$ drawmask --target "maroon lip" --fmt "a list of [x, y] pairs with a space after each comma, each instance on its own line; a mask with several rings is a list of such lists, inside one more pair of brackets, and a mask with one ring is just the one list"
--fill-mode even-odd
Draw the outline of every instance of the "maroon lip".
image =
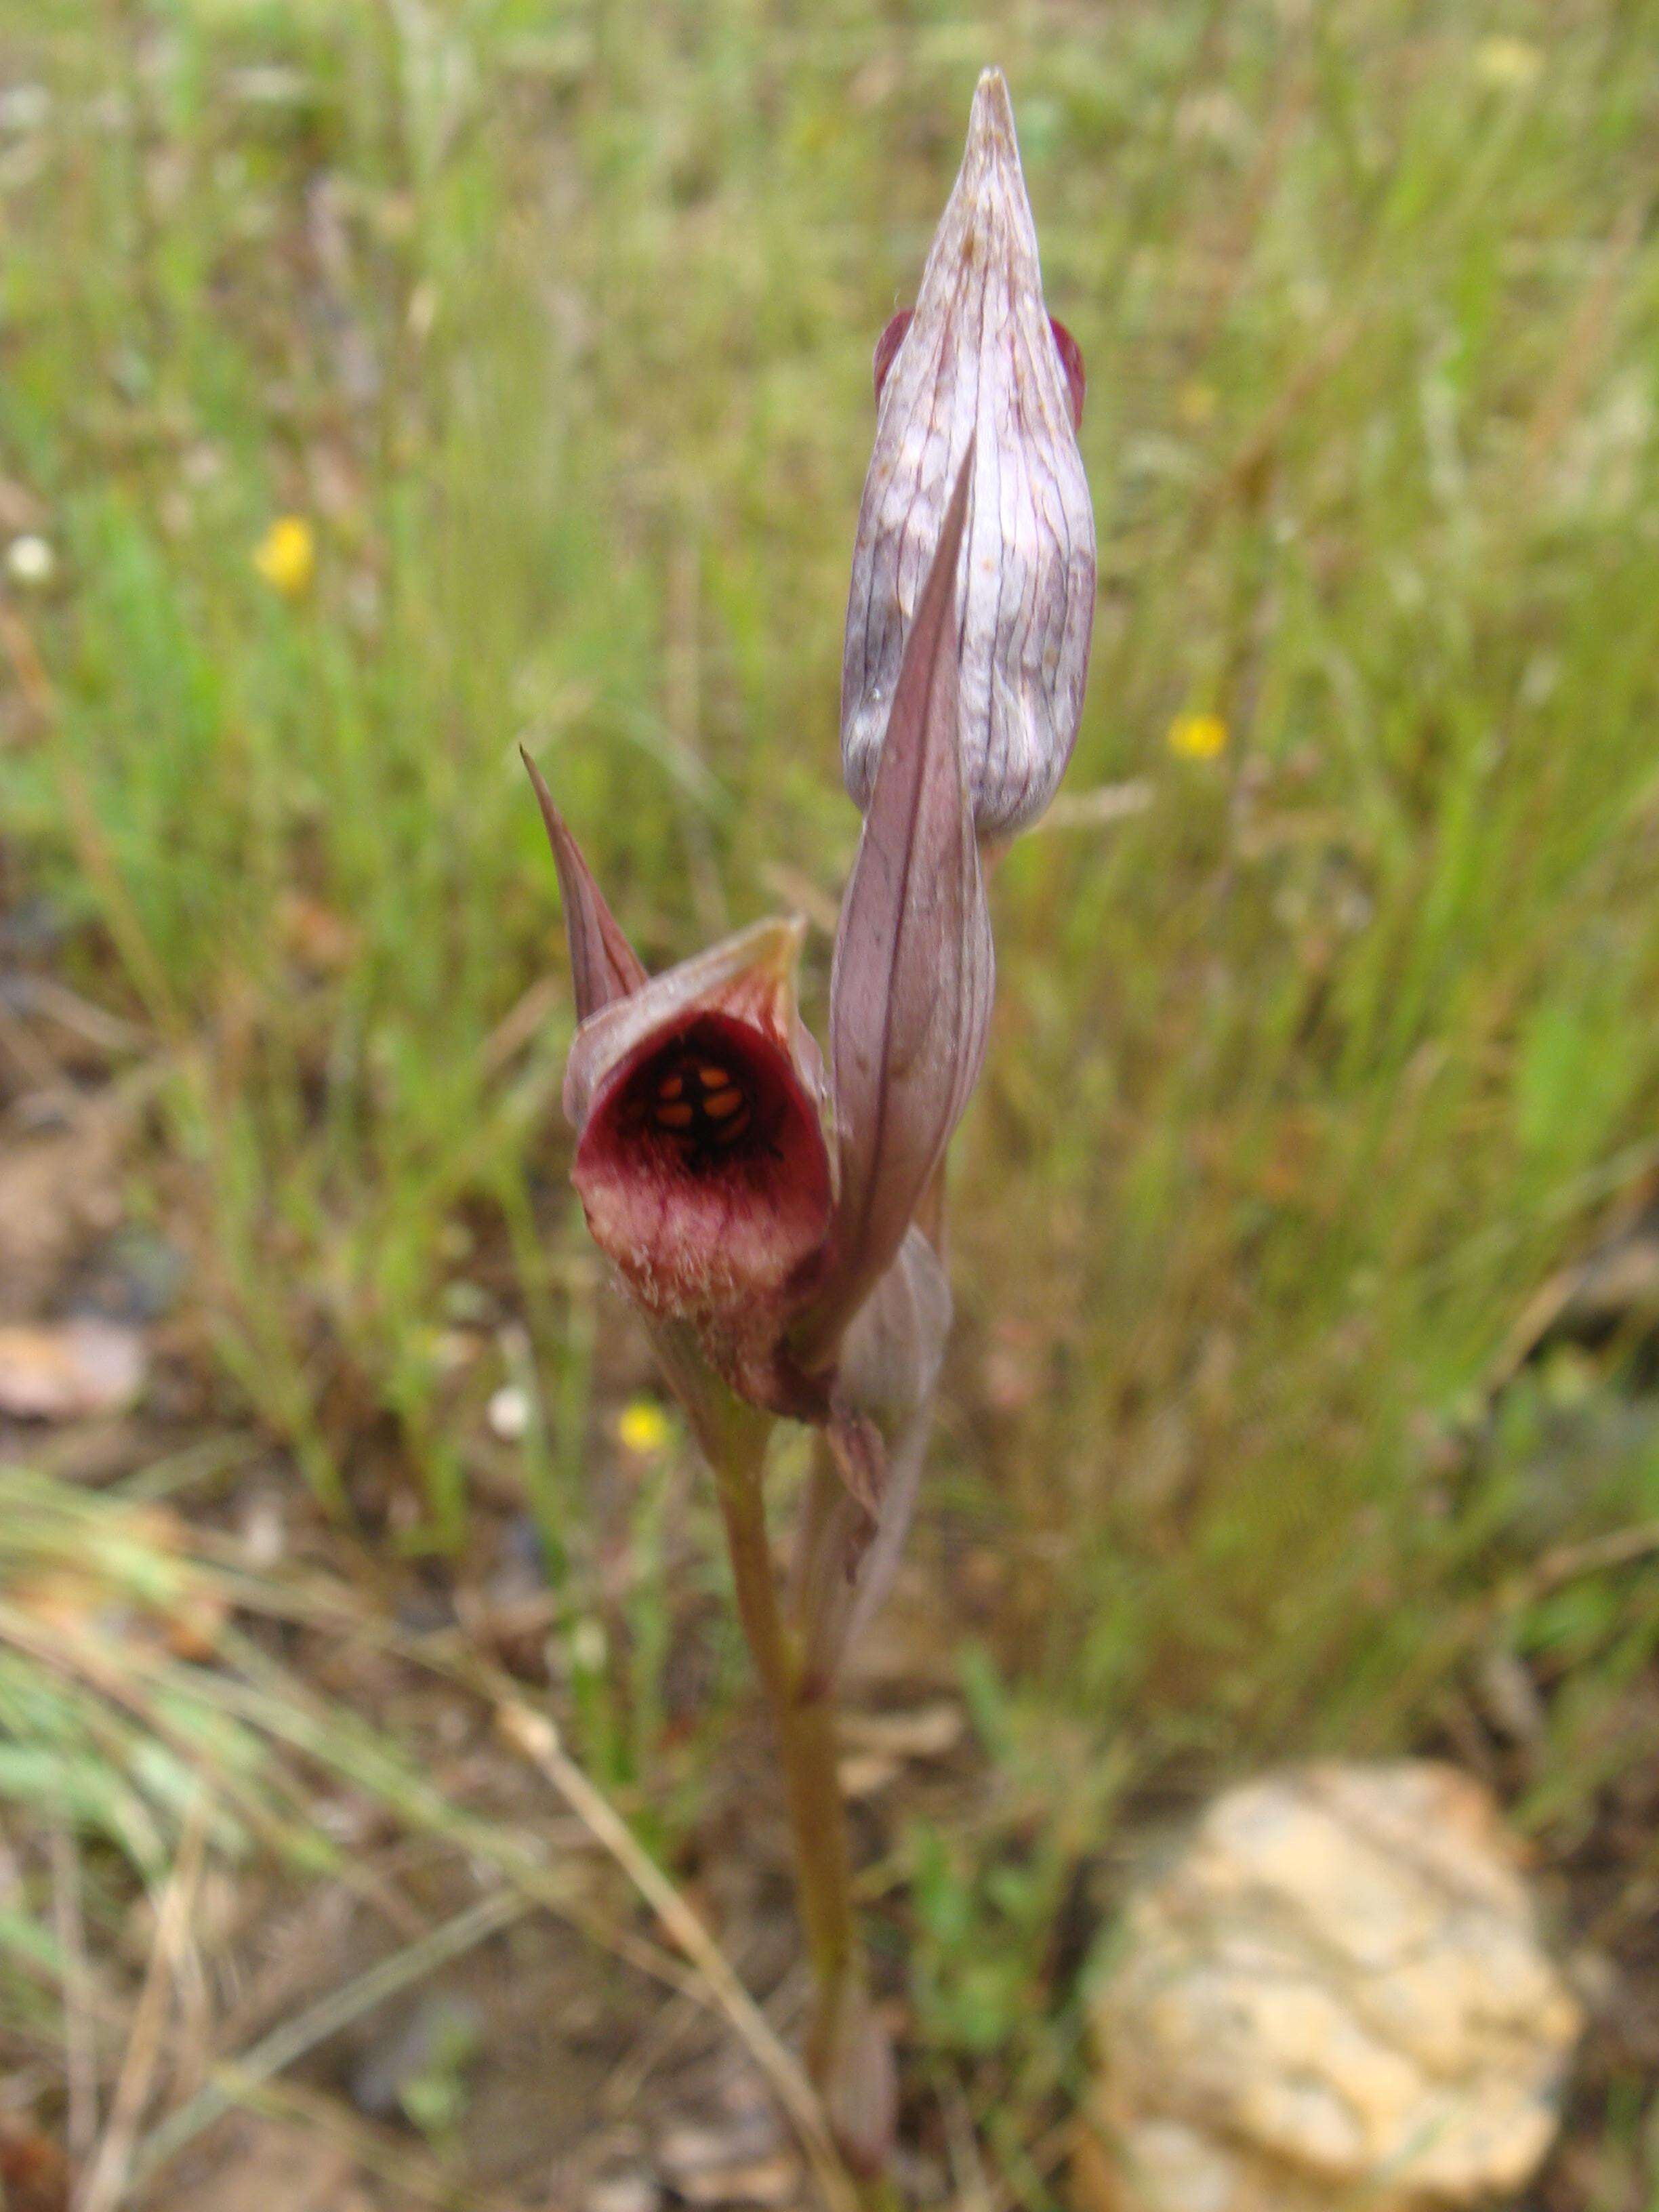
[[669, 1181], [724, 1179], [764, 1187], [777, 1182], [777, 1169], [811, 1164], [824, 1152], [815, 1110], [784, 1053], [752, 1024], [721, 1012], [705, 1011], [644, 1042], [608, 1076], [596, 1097], [578, 1154], [578, 1171], [598, 1172], [611, 1157], [643, 1166]]
[[830, 1166], [815, 1102], [802, 1085], [786, 1052], [756, 1025], [715, 1011], [698, 1011], [641, 1042], [605, 1079], [595, 1097], [577, 1149], [573, 1176], [595, 1236], [645, 1304], [661, 1312], [697, 1311], [744, 1328], [785, 1294], [823, 1247], [831, 1210]]

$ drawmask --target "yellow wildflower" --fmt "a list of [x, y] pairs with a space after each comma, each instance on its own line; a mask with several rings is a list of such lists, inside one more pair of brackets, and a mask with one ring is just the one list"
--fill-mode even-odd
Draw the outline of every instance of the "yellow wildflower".
[[1230, 738], [1227, 725], [1219, 715], [1211, 713], [1190, 713], [1179, 715], [1171, 722], [1166, 738], [1170, 750], [1182, 757], [1198, 760], [1213, 759], [1224, 750]]
[[1514, 35], [1493, 34], [1480, 40], [1474, 51], [1474, 68], [1479, 77], [1489, 85], [1505, 89], [1522, 89], [1534, 83], [1541, 73], [1545, 57], [1539, 47]]
[[315, 570], [316, 550], [314, 533], [309, 522], [302, 517], [290, 514], [275, 519], [251, 556], [254, 568], [270, 586], [287, 598], [299, 598], [309, 588]]
[[672, 1438], [671, 1422], [659, 1406], [648, 1399], [634, 1400], [623, 1408], [617, 1420], [617, 1434], [622, 1443], [627, 1450], [644, 1457], [662, 1452]]

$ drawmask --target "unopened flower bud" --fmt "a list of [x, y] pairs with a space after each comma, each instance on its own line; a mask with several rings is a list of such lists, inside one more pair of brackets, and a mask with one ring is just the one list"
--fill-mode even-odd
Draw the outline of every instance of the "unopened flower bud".
[[1036, 818], [1050, 801], [1075, 743], [1086, 674], [1097, 578], [1093, 512], [1075, 431], [1084, 390], [1081, 357], [1068, 334], [1051, 324], [1043, 301], [1036, 229], [1024, 186], [1007, 87], [1000, 71], [987, 70], [975, 94], [963, 163], [929, 253], [914, 313], [890, 326], [877, 356], [879, 416], [855, 542], [843, 661], [842, 725], [844, 779], [857, 805], [867, 808], [904, 649], [959, 465], [973, 446], [972, 499], [959, 569], [961, 753], [976, 830], [981, 840], [1007, 836]]

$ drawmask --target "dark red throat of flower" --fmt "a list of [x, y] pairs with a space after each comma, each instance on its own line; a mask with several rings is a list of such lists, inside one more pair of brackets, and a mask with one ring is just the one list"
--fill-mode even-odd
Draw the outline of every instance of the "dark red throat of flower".
[[756, 1319], [793, 1289], [822, 1248], [830, 1207], [830, 1165], [815, 1105], [783, 1049], [757, 1026], [719, 1012], [701, 1010], [672, 1031], [652, 1036], [607, 1076], [594, 1099], [578, 1148], [573, 1175], [594, 1235], [647, 1305], [664, 1313], [730, 1314], [734, 1330]]

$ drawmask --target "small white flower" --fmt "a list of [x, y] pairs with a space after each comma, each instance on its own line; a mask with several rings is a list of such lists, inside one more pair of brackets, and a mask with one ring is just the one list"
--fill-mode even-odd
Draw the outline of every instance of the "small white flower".
[[531, 1405], [527, 1393], [518, 1385], [507, 1384], [498, 1389], [490, 1397], [486, 1410], [486, 1422], [492, 1433], [500, 1440], [511, 1443], [521, 1441], [528, 1432], [531, 1420]]
[[14, 538], [7, 550], [5, 563], [8, 578], [20, 588], [40, 588], [49, 583], [56, 572], [56, 557], [49, 543], [38, 534], [30, 533]]
[[40, 130], [51, 112], [52, 99], [46, 87], [36, 82], [21, 82], [8, 86], [0, 94], [0, 131], [21, 135]]

